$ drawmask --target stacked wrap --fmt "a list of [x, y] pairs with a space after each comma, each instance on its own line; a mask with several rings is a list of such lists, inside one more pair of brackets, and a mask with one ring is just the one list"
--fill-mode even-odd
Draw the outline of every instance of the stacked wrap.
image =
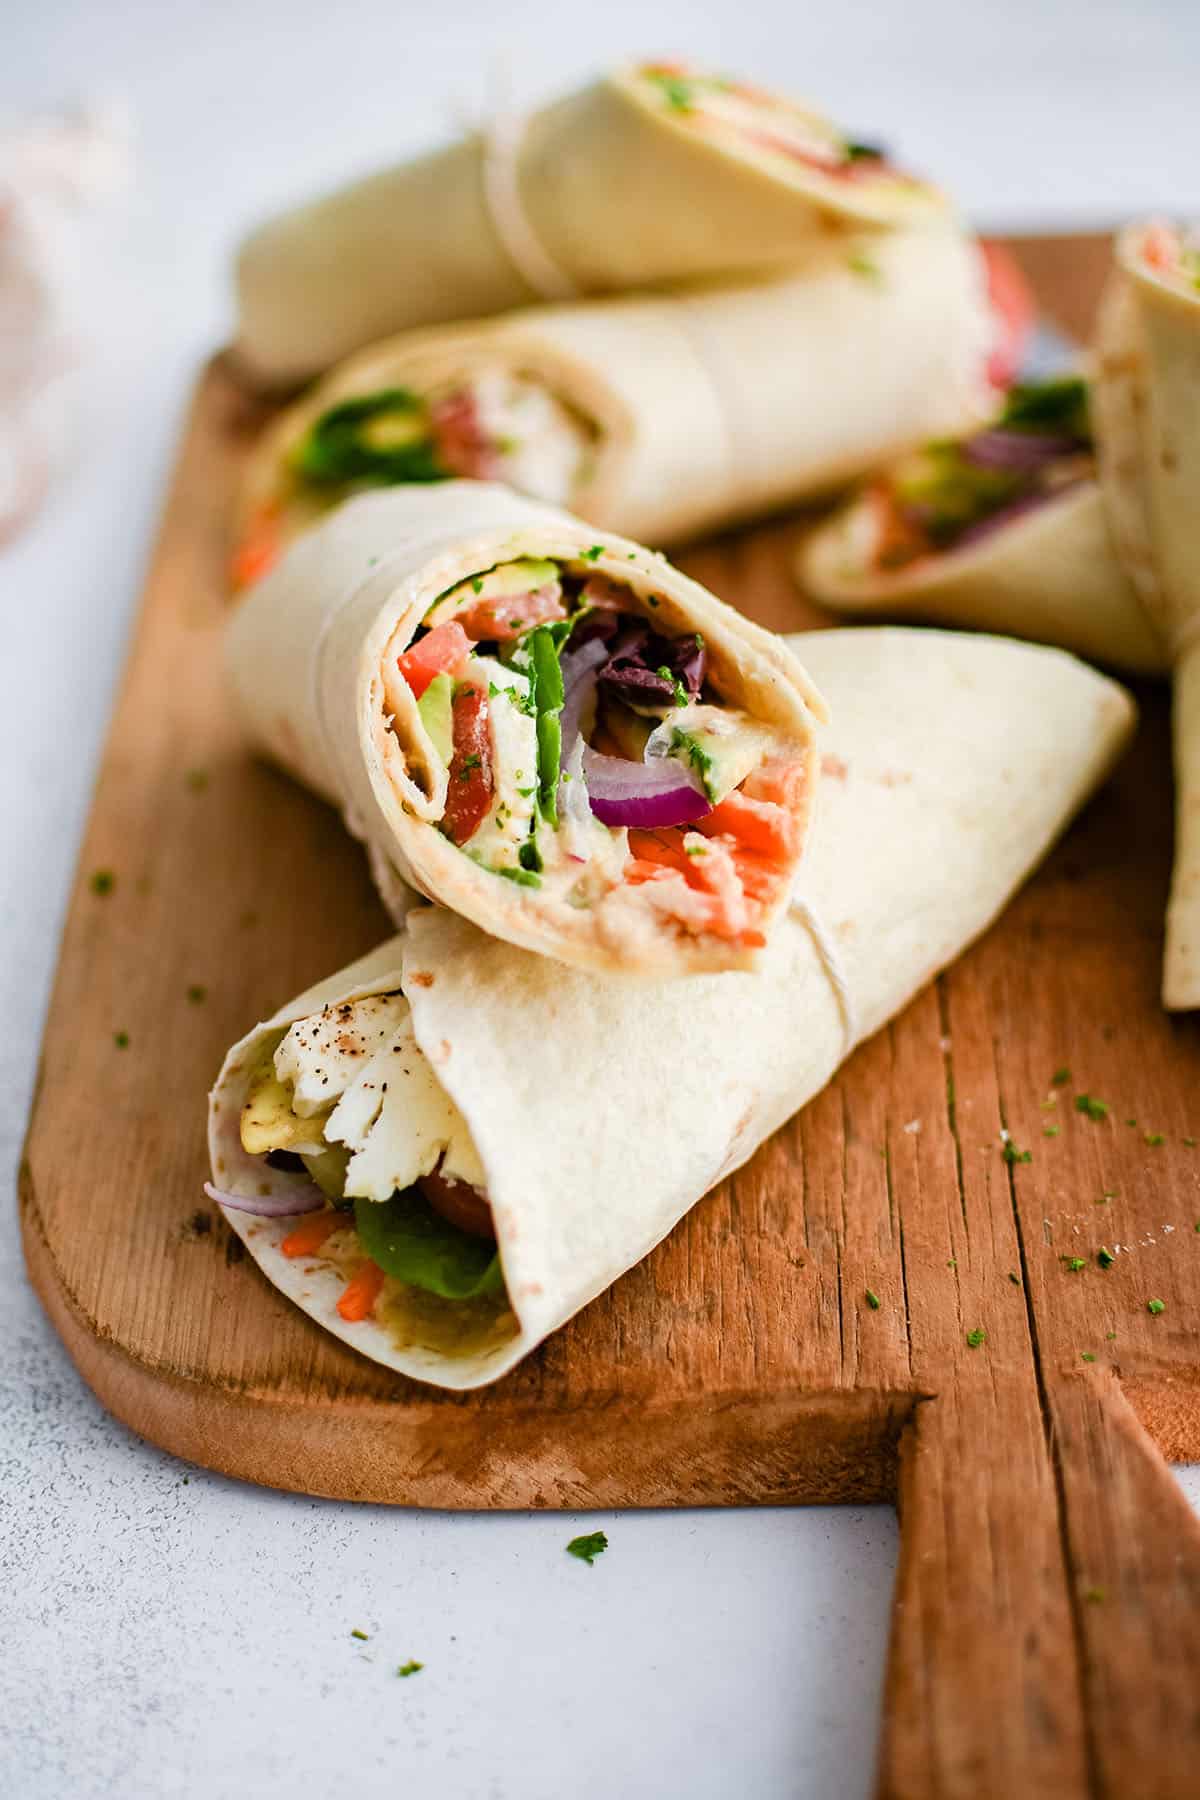
[[946, 201], [923, 183], [889, 180], [843, 181], [801, 162], [781, 170], [733, 153], [691, 129], [685, 114], [654, 103], [633, 69], [622, 69], [520, 121], [506, 118], [448, 148], [359, 182], [263, 225], [243, 246], [238, 269], [240, 360], [257, 379], [273, 384], [295, 383], [376, 339], [408, 327], [490, 315], [527, 304], [739, 271], [799, 265], [822, 237], [844, 225], [879, 227], [944, 219]]
[[698, 534], [827, 490], [929, 436], [953, 434], [983, 421], [994, 400], [985, 370], [994, 335], [979, 251], [970, 239], [950, 228], [831, 241], [802, 276], [533, 310], [490, 321], [407, 334], [363, 352], [283, 415], [254, 454], [243, 497], [243, 531], [272, 516], [284, 541], [325, 511], [324, 497], [288, 472], [298, 446], [319, 417], [338, 402], [390, 389], [430, 390], [496, 369], [536, 379], [592, 428], [592, 449], [569, 505], [583, 518], [657, 545]]
[[364, 495], [340, 508], [320, 530], [309, 532], [252, 592], [231, 619], [227, 658], [244, 720], [258, 745], [295, 776], [341, 807], [350, 830], [365, 841], [385, 904], [399, 923], [419, 890], [512, 943], [594, 968], [677, 975], [718, 967], [752, 966], [757, 952], [649, 930], [639, 912], [582, 911], [563, 900], [552, 903], [476, 864], [436, 829], [439, 797], [419, 746], [426, 738], [415, 700], [399, 696], [407, 711], [395, 718], [413, 747], [407, 755], [389, 724], [382, 679], [384, 657], [404, 648], [437, 596], [480, 571], [519, 557], [583, 559], [591, 572], [646, 596], [663, 631], [702, 634], [712, 683], [723, 698], [783, 732], [803, 753], [804, 785], [798, 823], [806, 829], [816, 768], [812, 722], [825, 716], [821, 698], [782, 641], [726, 606], [655, 553], [490, 483], [452, 482]]
[[1122, 689], [1061, 653], [995, 640], [899, 630], [808, 634], [802, 652], [833, 702], [821, 827], [802, 881], [808, 917], [785, 921], [758, 972], [644, 985], [563, 968], [500, 943], [443, 909], [414, 910], [402, 935], [288, 1006], [231, 1050], [211, 1096], [212, 1180], [222, 1191], [256, 1195], [287, 1181], [241, 1151], [237, 1115], [255, 1062], [287, 1023], [356, 994], [405, 990], [420, 1048], [467, 1123], [486, 1176], [511, 1310], [500, 1315], [487, 1341], [456, 1354], [430, 1341], [417, 1311], [349, 1324], [335, 1310], [345, 1275], [313, 1258], [287, 1259], [279, 1250], [289, 1224], [228, 1209], [227, 1217], [267, 1276], [324, 1327], [391, 1368], [451, 1388], [473, 1388], [498, 1377], [655, 1245], [696, 1201], [826, 1083], [854, 1042], [874, 1031], [990, 922], [1123, 748], [1134, 711]]
[[1168, 1009], [1200, 1007], [1200, 258], [1186, 277], [1151, 260], [1154, 244], [1176, 235], [1152, 224], [1127, 229], [1118, 240], [1115, 269], [1100, 314], [1096, 395], [1101, 477], [1118, 552], [1161, 642], [1172, 673], [1176, 816], [1175, 859], [1167, 919], [1163, 998]]

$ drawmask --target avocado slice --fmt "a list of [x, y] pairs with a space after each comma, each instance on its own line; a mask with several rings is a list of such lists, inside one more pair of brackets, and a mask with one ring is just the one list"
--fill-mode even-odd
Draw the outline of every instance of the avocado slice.
[[666, 755], [683, 763], [699, 776], [704, 792], [714, 806], [732, 792], [763, 759], [774, 742], [773, 734], [743, 713], [702, 703], [675, 710], [651, 735], [646, 752], [648, 758]]
[[323, 1142], [323, 1127], [333, 1109], [329, 1107], [308, 1118], [302, 1118], [293, 1111], [291, 1089], [276, 1077], [273, 1061], [266, 1061], [249, 1082], [240, 1117], [240, 1135], [243, 1148], [250, 1155], [261, 1155], [273, 1150], [291, 1150]]
[[423, 622], [432, 628], [450, 618], [462, 607], [479, 602], [509, 599], [551, 586], [559, 587], [560, 567], [549, 559], [523, 558], [499, 565], [491, 570], [464, 581], [439, 598]]
[[453, 758], [453, 681], [449, 673], [442, 672], [432, 680], [417, 703], [422, 722], [439, 756], [448, 768]]

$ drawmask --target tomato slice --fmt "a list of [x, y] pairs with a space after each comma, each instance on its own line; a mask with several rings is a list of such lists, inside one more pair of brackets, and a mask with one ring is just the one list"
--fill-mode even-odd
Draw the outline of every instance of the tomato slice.
[[464, 845], [476, 831], [489, 810], [494, 789], [487, 695], [481, 683], [467, 680], [456, 689], [452, 703], [453, 751], [449, 772], [446, 806], [441, 824], [443, 832], [457, 845]]
[[449, 620], [434, 628], [398, 657], [398, 669], [418, 700], [438, 674], [452, 671], [462, 664], [474, 646], [457, 620]]
[[278, 507], [266, 504], [254, 514], [250, 521], [245, 535], [233, 553], [230, 566], [230, 581], [235, 590], [240, 591], [252, 585], [268, 573], [281, 556], [283, 546]]
[[438, 1170], [419, 1178], [418, 1185], [432, 1208], [449, 1223], [472, 1235], [495, 1241], [495, 1232], [490, 1205], [484, 1195], [470, 1183], [448, 1179]]
[[984, 241], [980, 247], [984, 259], [988, 296], [997, 331], [997, 340], [989, 356], [987, 368], [988, 379], [995, 388], [1004, 389], [1012, 384], [1022, 363], [1035, 320], [1036, 307], [1031, 288], [1012, 253], [1003, 246]]
[[566, 619], [567, 613], [554, 587], [532, 589], [524, 594], [509, 597], [483, 598], [458, 611], [455, 619], [473, 640], [512, 641], [537, 624]]

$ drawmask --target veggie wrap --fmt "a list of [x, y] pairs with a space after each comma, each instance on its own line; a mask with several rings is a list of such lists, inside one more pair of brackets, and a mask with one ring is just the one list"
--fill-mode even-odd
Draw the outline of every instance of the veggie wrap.
[[995, 403], [986, 367], [999, 335], [988, 304], [982, 256], [974, 242], [953, 229], [848, 238], [805, 273], [745, 284], [529, 310], [499, 319], [406, 334], [362, 352], [279, 418], [253, 457], [244, 488], [234, 570], [238, 586], [263, 574], [289, 540], [357, 489], [465, 477], [495, 480], [656, 545], [699, 533], [828, 489], [929, 436], [980, 424]]
[[876, 1030], [991, 920], [1112, 763], [1130, 733], [1134, 709], [1120, 687], [1062, 653], [983, 637], [882, 629], [806, 635], [803, 654], [834, 700], [821, 826], [801, 883], [806, 907], [783, 922], [759, 971], [642, 985], [556, 966], [486, 936], [443, 908], [415, 909], [403, 934], [292, 1003], [231, 1050], [211, 1095], [212, 1192], [266, 1276], [324, 1327], [391, 1369], [456, 1389], [493, 1381], [654, 1246], [701, 1196], [824, 1085], [853, 1044]]
[[560, 300], [718, 274], [797, 265], [830, 232], [849, 226], [878, 228], [943, 220], [948, 203], [933, 187], [895, 169], [879, 147], [852, 141], [826, 119], [773, 95], [681, 65], [627, 66], [522, 120], [503, 118], [451, 147], [363, 180], [262, 225], [244, 244], [238, 261], [238, 353], [248, 372], [266, 384], [296, 383], [388, 333], [420, 325], [486, 316], [541, 300]]
[[651, 552], [490, 483], [453, 482], [359, 496], [299, 541], [234, 614], [227, 643], [234, 682], [250, 730], [269, 755], [343, 808], [350, 829], [366, 841], [384, 900], [401, 919], [416, 888], [508, 941], [581, 966], [661, 976], [752, 965], [781, 913], [806, 841], [817, 767], [812, 728], [824, 705], [789, 649]]
[[1200, 234], [1153, 221], [1130, 228], [1117, 241], [1116, 266], [1099, 315], [1096, 405], [1100, 442], [1100, 474], [1119, 555], [1164, 646], [1172, 670], [1176, 816], [1175, 860], [1167, 914], [1163, 998], [1168, 1009], [1200, 1007]]
[[1079, 375], [1015, 387], [993, 423], [967, 437], [934, 441], [886, 469], [809, 536], [800, 556], [801, 585], [820, 600], [847, 613], [920, 618], [1030, 637], [1141, 674], [1166, 668], [1166, 644], [1116, 555], [1108, 510], [1099, 485], [1087, 382]]

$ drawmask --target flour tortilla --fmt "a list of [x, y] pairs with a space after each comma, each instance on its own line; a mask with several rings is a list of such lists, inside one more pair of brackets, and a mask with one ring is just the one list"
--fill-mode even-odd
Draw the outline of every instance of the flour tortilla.
[[842, 612], [867, 617], [918, 618], [944, 625], [1004, 632], [1061, 647], [1136, 675], [1162, 673], [1167, 667], [1166, 646], [1114, 551], [1104, 501], [1096, 481], [1086, 481], [1000, 527], [976, 543], [927, 557], [889, 573], [869, 567], [872, 527], [869, 498], [860, 495], [815, 529], [800, 552], [799, 580], [814, 598]]
[[699, 534], [831, 489], [930, 437], [964, 431], [983, 423], [996, 402], [985, 369], [995, 332], [978, 247], [959, 231], [944, 229], [851, 240], [803, 275], [520, 312], [500, 319], [405, 334], [359, 354], [279, 419], [252, 458], [243, 495], [243, 521], [278, 505], [287, 537], [320, 515], [321, 499], [289, 478], [288, 463], [315, 421], [333, 404], [389, 388], [409, 386], [421, 394], [494, 368], [539, 379], [596, 431], [587, 470], [569, 504], [582, 518], [657, 545]]
[[[579, 294], [614, 293], [666, 282], [802, 264], [840, 229], [944, 222], [946, 199], [924, 183], [839, 181], [806, 166], [772, 169], [718, 147], [645, 98], [630, 69], [622, 69], [529, 116], [515, 148], [520, 211], [545, 251]], [[398, 329], [498, 314], [549, 296], [518, 270], [489, 209], [484, 137], [473, 135], [443, 150], [360, 181], [261, 225], [241, 248], [237, 274], [239, 317], [236, 351], [247, 372], [265, 385], [293, 385]]]
[[524, 557], [585, 559], [588, 572], [609, 577], [657, 602], [647, 616], [668, 635], [700, 632], [705, 638], [710, 678], [723, 699], [782, 731], [805, 764], [808, 778], [799, 805], [801, 827], [808, 827], [816, 774], [812, 723], [825, 715], [822, 699], [782, 640], [750, 622], [651, 551], [488, 483], [450, 482], [370, 493], [348, 503], [294, 545], [281, 564], [252, 590], [233, 617], [228, 638], [228, 664], [243, 717], [258, 744], [293, 774], [341, 807], [350, 830], [365, 841], [385, 903], [399, 921], [417, 889], [513, 944], [586, 967], [660, 977], [755, 965], [760, 952], [711, 937], [685, 937], [643, 905], [602, 906], [587, 911], [482, 869], [435, 828], [445, 796], [435, 791], [426, 735], [414, 701], [400, 724], [414, 752], [407, 759], [383, 709], [383, 654], [408, 642], [438, 594], [496, 563]]
[[404, 934], [286, 1008], [232, 1050], [214, 1089], [209, 1132], [216, 1186], [255, 1194], [261, 1180], [284, 1181], [242, 1155], [236, 1121], [249, 1072], [274, 1030], [332, 1000], [403, 986], [412, 1004], [417, 1041], [466, 1120], [486, 1172], [512, 1313], [503, 1342], [450, 1358], [410, 1334], [405, 1343], [371, 1320], [347, 1325], [334, 1310], [343, 1277], [314, 1260], [283, 1258], [278, 1247], [289, 1225], [230, 1211], [226, 1216], [269, 1279], [327, 1329], [390, 1369], [459, 1390], [492, 1382], [650, 1250], [697, 1200], [827, 1082], [854, 1042], [870, 1035], [989, 924], [1124, 748], [1135, 713], [1123, 689], [1062, 653], [996, 639], [898, 629], [806, 634], [803, 656], [830, 695], [836, 715], [822, 742], [828, 765], [819, 829], [802, 892], [835, 948], [854, 1022], [848, 1022], [808, 926], [789, 917], [759, 971], [646, 986], [561, 968], [489, 938], [442, 908], [414, 911]]
[[1175, 284], [1147, 263], [1141, 251], [1152, 226], [1143, 223], [1126, 230], [1118, 240], [1115, 269], [1101, 310], [1096, 393], [1101, 475], [1119, 552], [1166, 647], [1173, 674], [1173, 722], [1176, 799], [1175, 859], [1166, 926], [1163, 1001], [1170, 1010], [1200, 1007], [1200, 322], [1200, 289]]

